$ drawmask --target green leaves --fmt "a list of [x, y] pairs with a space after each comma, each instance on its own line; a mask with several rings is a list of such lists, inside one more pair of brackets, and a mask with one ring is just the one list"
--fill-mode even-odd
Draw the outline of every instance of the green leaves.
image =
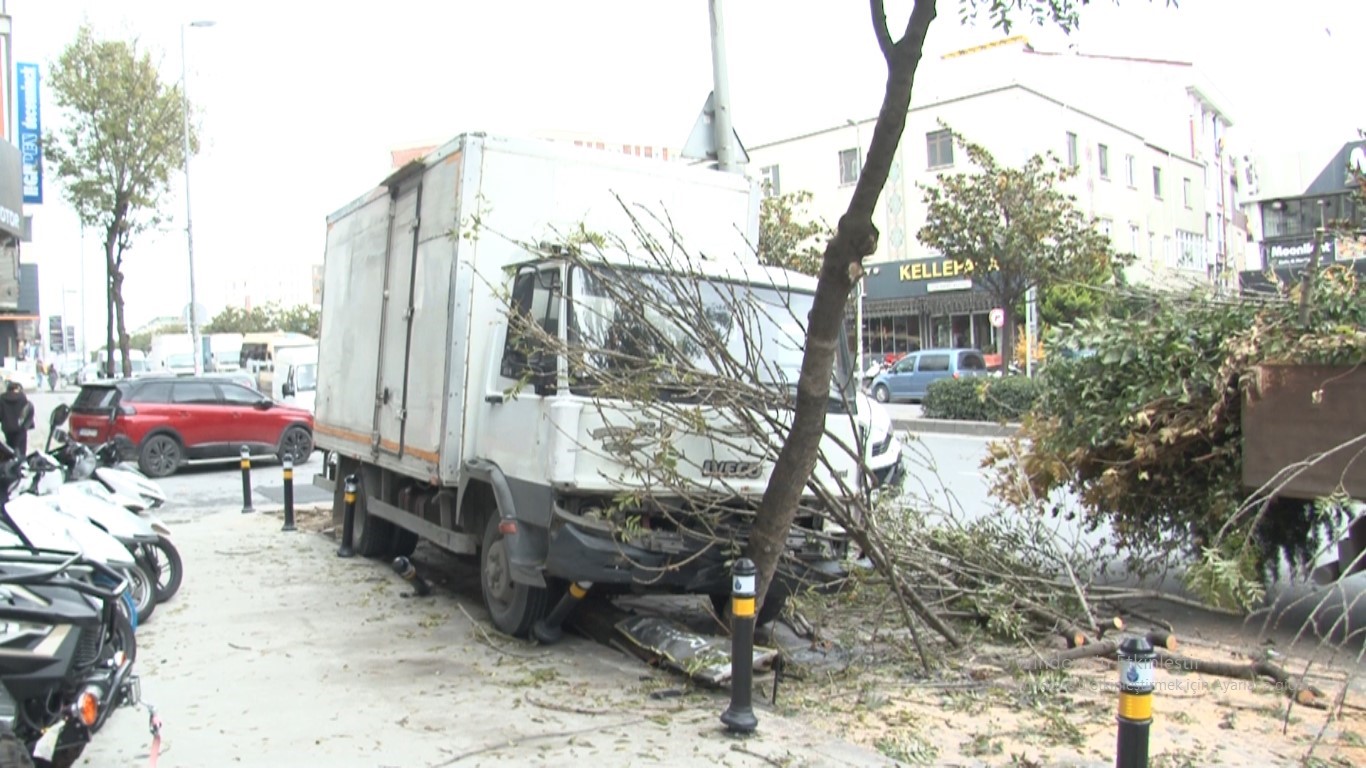
[[157, 209], [174, 173], [183, 163], [183, 101], [179, 87], [162, 82], [150, 54], [130, 42], [97, 40], [89, 27], [84, 25], [49, 72], [54, 101], [59, 110], [58, 130], [45, 138], [45, 148], [66, 196], [84, 225], [102, 230], [115, 247], [110, 257], [117, 267], [133, 236], [162, 222]]
[[[1077, 172], [1051, 156], [1032, 155], [1020, 168], [1002, 167], [984, 147], [971, 143], [955, 132], [954, 141], [964, 151], [974, 171], [940, 175], [937, 185], [923, 188], [928, 219], [917, 235], [921, 242], [946, 257], [970, 263], [974, 281], [991, 292], [998, 305], [1009, 310], [1021, 300], [1030, 288], [1046, 289], [1078, 283], [1093, 285], [1108, 282], [1122, 261], [1110, 248], [1109, 240], [1077, 206], [1075, 200], [1060, 187]], [[1013, 349], [1012, 323], [1007, 322], [1004, 348]]]
[[818, 275], [821, 268], [825, 241], [834, 235], [828, 224], [807, 219], [804, 209], [813, 198], [810, 192], [800, 191], [783, 195], [765, 198], [761, 204], [758, 256], [763, 264], [789, 269], [811, 275]]
[[227, 307], [207, 323], [201, 330], [205, 333], [248, 333], [278, 331], [301, 333], [317, 338], [319, 330], [319, 311], [307, 305], [302, 304], [283, 309], [277, 302], [249, 309], [238, 307]]

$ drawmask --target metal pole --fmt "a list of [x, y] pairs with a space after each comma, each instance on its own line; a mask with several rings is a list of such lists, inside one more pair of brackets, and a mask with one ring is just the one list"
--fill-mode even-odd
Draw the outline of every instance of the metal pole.
[[296, 530], [294, 510], [294, 502], [293, 481], [294, 469], [292, 457], [286, 456], [283, 460], [284, 521], [282, 530], [287, 532]]
[[187, 249], [189, 273], [189, 301], [188, 322], [194, 354], [194, 372], [196, 376], [203, 374], [203, 364], [200, 346], [198, 322], [195, 311], [196, 299], [191, 204], [190, 175], [190, 158], [191, 152], [187, 72], [185, 38], [186, 23], [180, 25], [180, 35], [182, 66], [181, 84], [182, 88], [183, 136]]
[[1032, 377], [1032, 355], [1034, 343], [1034, 327], [1036, 308], [1036, 295], [1034, 286], [1027, 290], [1026, 300], [1025, 357], [1025, 371], [1027, 377]]
[[1139, 637], [1125, 639], [1118, 650], [1119, 670], [1119, 691], [1116, 763], [1117, 768], [1147, 768], [1149, 760], [1149, 738], [1152, 719], [1152, 702], [1154, 686], [1154, 665], [1156, 657], [1153, 647], [1146, 638]]
[[355, 474], [347, 475], [344, 481], [344, 501], [342, 539], [337, 552], [337, 557], [349, 558], [354, 556], [353, 541], [355, 507], [358, 488], [358, 481]]
[[756, 622], [757, 569], [753, 561], [746, 558], [738, 559], [733, 568], [733, 588], [731, 618], [732, 641], [731, 646], [731, 698], [729, 706], [719, 717], [729, 730], [741, 733], [752, 733], [757, 727], [757, 720], [752, 708], [753, 664], [753, 639]]
[[81, 226], [80, 255], [80, 278], [81, 290], [80, 294], [81, 308], [81, 355], [82, 369], [89, 360], [88, 353], [87, 338], [86, 294], [85, 259], [85, 226], [83, 222]]
[[728, 89], [727, 65], [725, 52], [724, 29], [721, 5], [722, 0], [709, 0], [711, 42], [714, 86], [713, 87], [713, 129], [718, 161], [718, 167], [720, 171], [736, 172], [740, 170], [736, 158]]
[[248, 446], [244, 445], [240, 449], [240, 462], [242, 478], [243, 505], [242, 513], [251, 513], [255, 511], [252, 502], [250, 471], [251, 464], [250, 459], [250, 450]]
[[856, 309], [856, 345], [855, 356], [857, 369], [856, 373], [859, 386], [862, 390], [864, 371], [866, 367], [866, 362], [864, 358], [864, 332], [863, 309], [865, 290], [865, 276], [859, 279]]

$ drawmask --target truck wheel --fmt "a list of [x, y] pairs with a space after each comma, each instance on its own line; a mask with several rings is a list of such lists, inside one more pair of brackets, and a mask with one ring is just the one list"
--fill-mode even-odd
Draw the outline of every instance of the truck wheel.
[[[365, 489], [362, 482], [358, 487], [353, 522], [353, 551], [365, 557], [380, 557], [386, 555], [389, 549], [393, 535], [392, 526], [388, 521], [367, 514]], [[334, 503], [334, 515], [337, 520], [344, 521], [344, 498], [345, 474], [335, 482]], [[343, 522], [337, 529], [337, 536], [341, 536]]]
[[393, 537], [389, 557], [411, 557], [421, 539], [417, 534], [399, 526], [393, 524]]
[[484, 533], [480, 555], [481, 593], [495, 627], [506, 634], [526, 638], [533, 624], [548, 613], [549, 597], [547, 589], [514, 583], [511, 578], [511, 565], [502, 534], [499, 529], [500, 517], [495, 513], [490, 516]]

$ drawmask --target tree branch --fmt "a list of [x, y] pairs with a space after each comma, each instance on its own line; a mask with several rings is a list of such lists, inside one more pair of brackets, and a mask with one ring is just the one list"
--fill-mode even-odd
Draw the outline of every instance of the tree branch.
[[889, 64], [894, 53], [895, 44], [890, 35], [886, 19], [884, 0], [871, 0], [872, 23], [877, 41], [882, 54]]

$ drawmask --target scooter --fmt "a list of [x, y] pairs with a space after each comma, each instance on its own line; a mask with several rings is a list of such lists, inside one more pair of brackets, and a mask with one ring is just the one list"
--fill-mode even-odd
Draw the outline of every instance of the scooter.
[[69, 418], [70, 408], [63, 403], [55, 408], [50, 418], [49, 445], [55, 440], [60, 446], [52, 455], [65, 471], [64, 476], [68, 484], [136, 514], [148, 522], [157, 535], [156, 541], [141, 541], [135, 552], [155, 582], [157, 603], [170, 600], [178, 591], [183, 581], [183, 561], [166, 525], [148, 511], [162, 505], [167, 497], [157, 484], [119, 462], [118, 439], [109, 441], [92, 451], [89, 446], [70, 440], [68, 434], [59, 428]]
[[[122, 574], [85, 552], [77, 537], [45, 530], [46, 544], [40, 545], [13, 516], [8, 500], [0, 511], [0, 523], [9, 529], [0, 545], [0, 647], [0, 733], [14, 736], [26, 753], [50, 766], [73, 766], [88, 742], [117, 706], [136, 704], [140, 698], [140, 684], [132, 672], [137, 646], [131, 621], [119, 607], [129, 585]], [[7, 465], [0, 472], [7, 480], [18, 481], [17, 472]]]

